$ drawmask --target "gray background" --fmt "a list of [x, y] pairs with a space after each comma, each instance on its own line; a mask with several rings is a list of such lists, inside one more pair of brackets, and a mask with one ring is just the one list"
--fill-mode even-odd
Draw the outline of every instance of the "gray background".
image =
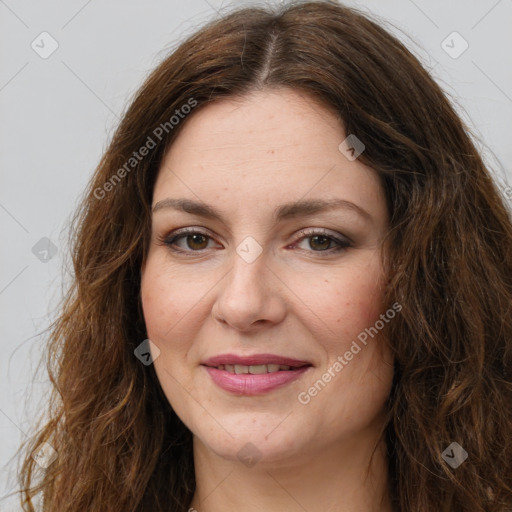
[[[46, 337], [43, 331], [55, 316], [57, 302], [69, 280], [69, 258], [66, 244], [68, 223], [86, 184], [101, 156], [124, 108], [147, 74], [180, 41], [219, 11], [254, 2], [210, 0], [153, 0], [134, 2], [87, 0], [30, 1], [0, 0], [0, 135], [1, 153], [0, 221], [2, 230], [0, 277], [1, 350], [0, 371], [0, 497], [15, 489], [16, 449], [27, 434], [47, 395], [49, 382], [44, 367], [35, 372]], [[512, 116], [512, 0], [387, 0], [361, 0], [344, 2], [382, 17], [389, 28], [417, 55], [456, 104], [457, 109], [478, 137], [477, 143], [491, 166], [503, 190], [512, 180], [511, 120]], [[42, 262], [32, 249], [44, 237], [50, 239], [57, 252], [47, 254]], [[442, 43], [455, 30], [470, 46], [456, 59], [465, 42], [453, 35], [443, 44], [452, 55], [443, 50]], [[11, 510], [5, 501], [0, 501], [0, 511]], [[58, 44], [56, 51], [47, 57], [52, 44]], [[46, 30], [56, 42], [40, 34]]]

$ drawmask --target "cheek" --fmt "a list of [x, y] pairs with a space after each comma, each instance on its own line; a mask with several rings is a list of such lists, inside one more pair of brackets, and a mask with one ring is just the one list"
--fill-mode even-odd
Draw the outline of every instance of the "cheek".
[[347, 280], [345, 290], [339, 292], [339, 303], [341, 307], [338, 312], [339, 317], [338, 321], [345, 322], [353, 328], [357, 328], [360, 331], [369, 326], [374, 324], [376, 320], [382, 312], [383, 304], [383, 290], [380, 285], [380, 275], [378, 272], [372, 273], [356, 273], [352, 275]]
[[325, 325], [329, 327], [331, 339], [334, 335], [344, 340], [354, 337], [366, 328], [373, 325], [383, 311], [383, 297], [384, 291], [382, 275], [382, 270], [379, 263], [358, 268], [347, 268], [322, 279], [314, 294], [310, 295], [309, 300], [313, 312], [324, 321]]
[[318, 293], [317, 310], [324, 321], [323, 337], [321, 342], [325, 350], [325, 375], [320, 377], [327, 384], [319, 386], [320, 391], [315, 391], [318, 380], [307, 383], [310, 387], [305, 387], [304, 391], [308, 393], [310, 389], [317, 394], [312, 400], [311, 419], [317, 414], [322, 415], [338, 429], [357, 432], [366, 427], [382, 409], [391, 389], [393, 373], [392, 357], [385, 342], [384, 331], [379, 330], [374, 334], [369, 334], [385, 311], [383, 300], [383, 275], [379, 265], [374, 265], [338, 274], [335, 279], [322, 280], [324, 293]]
[[145, 273], [141, 281], [141, 299], [144, 318], [149, 337], [161, 337], [157, 335], [163, 331], [166, 325], [170, 328], [171, 322], [170, 315], [176, 313], [168, 292], [164, 284], [155, 279], [150, 266]]
[[[340, 394], [346, 398], [341, 401], [349, 411], [353, 408], [370, 414], [373, 410], [374, 405], [378, 405], [387, 395], [392, 373], [392, 358], [387, 347], [384, 330], [375, 331], [374, 327], [385, 310], [383, 302], [384, 288], [384, 276], [379, 260], [372, 258], [372, 262], [361, 266], [342, 269], [330, 278], [323, 279], [316, 298], [316, 311], [324, 323], [321, 340], [317, 338], [324, 348], [326, 365], [330, 366], [342, 356], [342, 371], [333, 370], [336, 376], [329, 392], [324, 395], [325, 400], [331, 393]], [[359, 403], [359, 399], [364, 397], [366, 405]]]
[[146, 266], [141, 281], [141, 296], [142, 306], [148, 337], [163, 350], [166, 340], [172, 339], [183, 339], [179, 332], [186, 323], [182, 322], [190, 308], [188, 304], [194, 299], [187, 294], [187, 287], [181, 280], [168, 277], [169, 273], [150, 260]]

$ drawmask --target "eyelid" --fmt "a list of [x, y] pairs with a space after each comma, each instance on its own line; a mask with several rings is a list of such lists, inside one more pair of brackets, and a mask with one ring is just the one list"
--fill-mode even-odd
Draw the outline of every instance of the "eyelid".
[[318, 228], [313, 227], [309, 228], [303, 228], [298, 231], [304, 237], [316, 235], [323, 235], [327, 237], [333, 238], [341, 243], [346, 243], [352, 245], [354, 242], [347, 236], [338, 232], [324, 228]]

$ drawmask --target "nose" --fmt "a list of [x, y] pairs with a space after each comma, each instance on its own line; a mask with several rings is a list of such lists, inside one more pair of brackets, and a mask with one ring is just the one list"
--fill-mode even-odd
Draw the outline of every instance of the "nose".
[[212, 316], [216, 319], [239, 331], [254, 331], [281, 322], [286, 313], [285, 286], [268, 265], [263, 252], [255, 261], [249, 263], [236, 253], [232, 257], [232, 267], [218, 285], [218, 294], [212, 308]]

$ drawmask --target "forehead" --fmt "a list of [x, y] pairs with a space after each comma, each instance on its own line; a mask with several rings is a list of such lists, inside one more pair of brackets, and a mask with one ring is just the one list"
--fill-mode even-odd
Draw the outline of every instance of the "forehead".
[[275, 91], [261, 91], [239, 98], [229, 98], [214, 102], [194, 112], [185, 122], [180, 133], [163, 159], [155, 186], [153, 204], [171, 195], [192, 198], [206, 202], [229, 200], [230, 205], [238, 205], [248, 210], [283, 201], [320, 197], [328, 199], [339, 197], [374, 206], [383, 198], [376, 172], [356, 160], [351, 162], [337, 148], [346, 137], [343, 126], [334, 113], [308, 95], [287, 88]]
[[202, 156], [209, 157], [213, 152], [219, 159], [230, 159], [234, 157], [241, 161], [253, 157], [267, 159], [278, 150], [281, 156], [291, 156], [310, 152], [312, 147], [316, 148], [316, 153], [326, 152], [343, 134], [342, 125], [330, 111], [309, 96], [295, 90], [283, 88], [277, 90], [254, 92], [245, 96], [218, 100], [197, 110], [186, 120], [181, 132], [168, 153], [172, 162], [174, 154], [179, 153], [183, 157], [198, 159]]

